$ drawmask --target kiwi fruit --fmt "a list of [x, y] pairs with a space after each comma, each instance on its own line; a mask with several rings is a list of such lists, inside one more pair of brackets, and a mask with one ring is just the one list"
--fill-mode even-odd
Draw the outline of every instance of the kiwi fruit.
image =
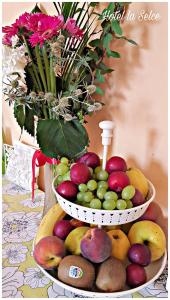
[[95, 269], [93, 265], [83, 257], [74, 255], [69, 255], [65, 257], [64, 257], [60, 263], [58, 267], [58, 279], [65, 283], [74, 287], [80, 288], [91, 289], [94, 283], [95, 277]]
[[122, 290], [124, 288], [126, 280], [126, 272], [125, 267], [121, 261], [120, 260], [113, 257], [110, 257], [100, 265], [97, 276], [96, 281], [96, 285], [99, 289], [100, 290], [106, 292], [114, 292]]

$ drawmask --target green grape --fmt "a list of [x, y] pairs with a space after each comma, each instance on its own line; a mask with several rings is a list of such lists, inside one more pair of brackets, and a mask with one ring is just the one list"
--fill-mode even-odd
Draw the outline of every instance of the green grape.
[[104, 199], [104, 196], [106, 192], [106, 189], [102, 188], [98, 188], [100, 189], [97, 189], [97, 196], [100, 200]]
[[81, 202], [84, 201], [84, 197], [85, 193], [83, 192], [79, 192], [77, 195], [77, 200]]
[[88, 180], [87, 187], [90, 191], [93, 191], [97, 189], [97, 182], [94, 180], [90, 180], [89, 182]]
[[102, 181], [106, 181], [107, 180], [109, 175], [108, 174], [105, 170], [102, 170], [98, 172], [97, 175], [97, 179]]
[[68, 165], [69, 163], [69, 162], [68, 158], [64, 157], [62, 157], [60, 161], [62, 163]]
[[98, 184], [98, 188], [105, 188], [107, 191], [108, 187], [108, 183], [105, 181], [99, 181]]
[[104, 195], [104, 199], [107, 200], [112, 200], [117, 201], [118, 197], [118, 196], [115, 192], [111, 191], [110, 191], [106, 192], [106, 194]]
[[100, 200], [96, 198], [92, 199], [90, 203], [90, 207], [96, 209], [101, 209], [101, 207], [102, 205]]
[[121, 195], [123, 199], [128, 200], [132, 199], [134, 197], [135, 193], [135, 187], [131, 185], [129, 185], [125, 187], [122, 191]]
[[67, 165], [62, 163], [58, 164], [56, 168], [57, 174], [58, 175], [63, 175], [68, 172], [69, 169]]
[[128, 200], [127, 202], [126, 200], [127, 207], [125, 208], [129, 209], [133, 207], [133, 205], [132, 201]]
[[84, 195], [84, 202], [88, 202], [89, 203], [94, 197], [93, 193], [91, 192], [85, 192]]
[[96, 174], [103, 169], [102, 168], [101, 166], [97, 166], [94, 171], [95, 175]]
[[93, 173], [93, 169], [90, 167], [88, 167], [90, 171], [92, 177]]
[[127, 205], [126, 201], [122, 199], [118, 199], [116, 205], [116, 206], [118, 210], [122, 210], [126, 209]]
[[86, 192], [87, 190], [87, 185], [82, 183], [83, 184], [79, 184], [78, 188], [80, 192]]
[[113, 200], [105, 200], [103, 203], [103, 208], [106, 210], [114, 210], [116, 206], [116, 202]]
[[85, 208], [86, 207], [90, 208], [90, 203], [88, 203], [84, 201], [82, 204]]
[[57, 175], [57, 184], [60, 184], [63, 180], [63, 176], [59, 175], [58, 177]]
[[70, 171], [67, 172], [67, 173], [63, 175], [63, 181], [70, 180]]

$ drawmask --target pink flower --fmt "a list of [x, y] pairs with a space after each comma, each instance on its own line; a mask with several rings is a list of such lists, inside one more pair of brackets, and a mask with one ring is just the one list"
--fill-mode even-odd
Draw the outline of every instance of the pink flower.
[[24, 28], [24, 26], [27, 30], [28, 29], [27, 26], [28, 26], [31, 15], [31, 14], [26, 12], [20, 16], [19, 17], [14, 24], [15, 24], [15, 26], [19, 28]]
[[83, 30], [82, 30], [76, 25], [76, 21], [72, 18], [68, 18], [64, 27], [64, 29], [65, 29], [71, 34], [75, 37], [80, 38], [84, 37], [83, 36]]
[[53, 17], [54, 16], [49, 16], [42, 14], [34, 14], [30, 19], [30, 25], [29, 29], [34, 32], [30, 37], [29, 40], [31, 44], [32, 47], [36, 46], [39, 43], [42, 48], [43, 43], [47, 40], [51, 39], [52, 37], [57, 35], [58, 31], [62, 28], [64, 23], [64, 19], [63, 16]]
[[2, 39], [2, 43], [5, 45], [11, 46], [12, 44], [11, 38], [18, 33], [18, 28], [13, 24], [10, 26], [6, 26], [2, 28], [2, 32], [5, 33], [5, 34]]

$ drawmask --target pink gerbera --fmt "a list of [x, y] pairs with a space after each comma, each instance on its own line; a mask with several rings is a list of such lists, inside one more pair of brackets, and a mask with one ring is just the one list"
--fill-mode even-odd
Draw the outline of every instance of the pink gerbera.
[[82, 38], [83, 36], [83, 30], [82, 30], [76, 25], [76, 21], [72, 18], [68, 18], [64, 27], [64, 29], [65, 29], [71, 34], [73, 34], [71, 35], [78, 38]]
[[63, 27], [64, 21], [64, 20], [63, 16], [56, 16], [58, 17], [49, 16], [42, 14], [33, 14], [30, 20], [30, 30], [34, 32], [30, 37], [29, 40], [32, 46], [33, 47], [40, 43], [40, 46], [42, 46], [45, 41], [50, 39], [57, 34], [59, 30]]
[[15, 25], [15, 24], [10, 25], [12, 26], [6, 26], [2, 28], [2, 32], [5, 33], [5, 34], [2, 39], [2, 43], [5, 45], [11, 46], [12, 44], [11, 38], [17, 34], [18, 33], [18, 29]]

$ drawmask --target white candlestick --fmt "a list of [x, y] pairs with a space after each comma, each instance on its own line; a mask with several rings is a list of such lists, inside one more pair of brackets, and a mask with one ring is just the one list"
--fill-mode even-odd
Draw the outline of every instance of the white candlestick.
[[103, 131], [101, 135], [102, 137], [102, 145], [104, 146], [103, 149], [103, 158], [102, 169], [105, 170], [107, 159], [108, 146], [111, 144], [111, 140], [113, 136], [114, 122], [110, 121], [103, 121], [99, 123], [99, 126], [102, 130], [103, 128]]

